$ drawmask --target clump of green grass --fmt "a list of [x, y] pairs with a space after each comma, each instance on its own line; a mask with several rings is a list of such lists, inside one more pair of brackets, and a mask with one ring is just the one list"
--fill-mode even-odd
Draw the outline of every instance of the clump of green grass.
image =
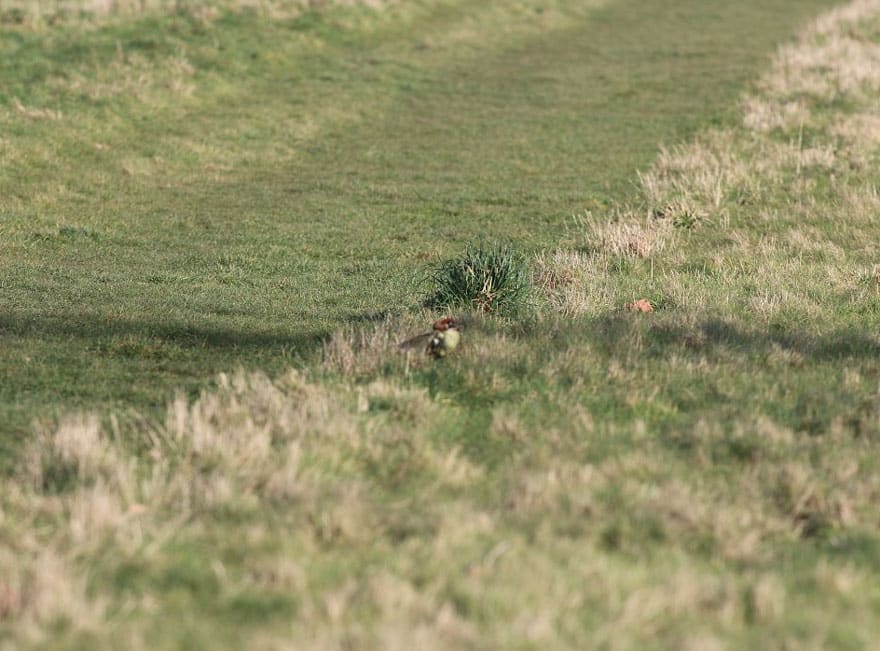
[[468, 245], [463, 256], [443, 261], [436, 267], [431, 276], [434, 292], [425, 303], [430, 307], [475, 309], [480, 312], [502, 315], [520, 315], [527, 309], [532, 291], [531, 272], [526, 258], [511, 246], [503, 243], [484, 243]]

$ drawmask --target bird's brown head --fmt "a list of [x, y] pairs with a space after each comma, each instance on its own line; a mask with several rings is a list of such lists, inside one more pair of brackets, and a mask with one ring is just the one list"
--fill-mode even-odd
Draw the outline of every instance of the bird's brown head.
[[458, 325], [455, 319], [451, 317], [445, 317], [434, 322], [432, 328], [436, 331], [445, 331], [451, 328], [457, 328]]

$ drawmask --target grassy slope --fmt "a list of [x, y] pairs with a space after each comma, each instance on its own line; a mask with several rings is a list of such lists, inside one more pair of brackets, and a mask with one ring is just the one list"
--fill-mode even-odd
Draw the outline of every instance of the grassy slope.
[[510, 236], [532, 249], [558, 244], [569, 215], [586, 207], [603, 207], [631, 191], [633, 171], [649, 164], [658, 143], [680, 140], [708, 121], [727, 119], [744, 82], [753, 77], [773, 45], [823, 2], [691, 2], [614, 2], [601, 9], [557, 1], [539, 15], [528, 2], [501, 12], [502, 3], [417, 3], [381, 13], [330, 10], [280, 22], [250, 14], [107, 20], [96, 27], [75, 23], [41, 31], [6, 27], [0, 64], [4, 86], [1, 268], [4, 282], [2, 430], [21, 432], [34, 417], [73, 407], [160, 407], [176, 388], [202, 386], [217, 372], [241, 364], [273, 371], [288, 365], [331, 329], [365, 314], [411, 305], [417, 296], [411, 280], [427, 261], [460, 249], [463, 242], [483, 234]]
[[[74, 421], [38, 434], [3, 492], [0, 567], [8, 578], [0, 602], [8, 639], [89, 648], [143, 640], [150, 648], [192, 645], [267, 648], [582, 648], [585, 639], [607, 648], [868, 648], [876, 637], [880, 548], [877, 524], [877, 279], [875, 266], [878, 149], [876, 17], [864, 26], [843, 25], [787, 51], [747, 103], [745, 126], [705, 131], [691, 144], [662, 153], [644, 178], [636, 207], [615, 206], [621, 221], [610, 224], [604, 206], [615, 195], [613, 178], [581, 196], [555, 189], [549, 198], [520, 195], [516, 205], [482, 203], [462, 190], [464, 208], [502, 221], [579, 197], [593, 212], [556, 234], [566, 247], [536, 263], [549, 303], [531, 323], [476, 322], [459, 354], [444, 365], [407, 364], [392, 353], [396, 324], [361, 325], [305, 357], [304, 372], [275, 380], [237, 377], [193, 404], [174, 404], [164, 424], [121, 413], [105, 434], [93, 423]], [[354, 195], [367, 205], [382, 194], [350, 177], [322, 194], [321, 204]], [[351, 170], [371, 169], [374, 181], [387, 169], [366, 147], [353, 147]], [[616, 307], [644, 294], [662, 308], [651, 315], [621, 314]], [[351, 124], [335, 137], [397, 132], [389, 123]], [[479, 155], [457, 132], [439, 132], [435, 143]], [[394, 186], [401, 206], [421, 206], [413, 180]], [[426, 243], [421, 253], [457, 250], [454, 238], [446, 245], [416, 229]], [[323, 306], [338, 322], [368, 306]], [[413, 250], [399, 255], [412, 269], [422, 262]], [[523, 178], [499, 163], [494, 178]], [[413, 328], [417, 315], [406, 313], [402, 328]], [[645, 205], [664, 218], [644, 220]], [[350, 211], [370, 225], [370, 211]], [[487, 70], [508, 60], [485, 58]], [[592, 18], [612, 15], [614, 4]]]

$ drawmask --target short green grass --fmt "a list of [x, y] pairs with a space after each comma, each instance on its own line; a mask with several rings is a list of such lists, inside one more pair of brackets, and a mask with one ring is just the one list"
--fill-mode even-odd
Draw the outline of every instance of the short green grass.
[[[880, 142], [876, 53], [880, 8], [868, 1], [815, 25], [802, 41], [788, 42], [798, 26], [829, 3], [751, 2], [460, 3], [436, 1], [373, 9], [331, 8], [278, 18], [229, 6], [222, 11], [94, 17], [8, 26], [0, 68], [14, 90], [3, 108], [2, 234], [4, 411], [9, 467], [0, 488], [0, 644], [37, 648], [284, 648], [554, 649], [872, 648], [880, 599], [878, 340], [877, 226]], [[539, 300], [518, 320], [468, 313], [462, 346], [441, 363], [397, 352], [397, 342], [424, 329], [434, 315], [420, 309], [425, 272], [473, 244], [497, 237], [527, 254]], [[656, 310], [631, 313], [624, 304], [645, 297]]]

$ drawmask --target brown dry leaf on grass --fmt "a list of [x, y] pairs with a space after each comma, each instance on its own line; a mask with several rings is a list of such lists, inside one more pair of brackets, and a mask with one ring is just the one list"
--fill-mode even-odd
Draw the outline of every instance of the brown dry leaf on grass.
[[635, 301], [626, 303], [624, 306], [625, 310], [633, 312], [641, 312], [645, 313], [654, 311], [654, 307], [650, 301], [646, 299], [640, 299]]

